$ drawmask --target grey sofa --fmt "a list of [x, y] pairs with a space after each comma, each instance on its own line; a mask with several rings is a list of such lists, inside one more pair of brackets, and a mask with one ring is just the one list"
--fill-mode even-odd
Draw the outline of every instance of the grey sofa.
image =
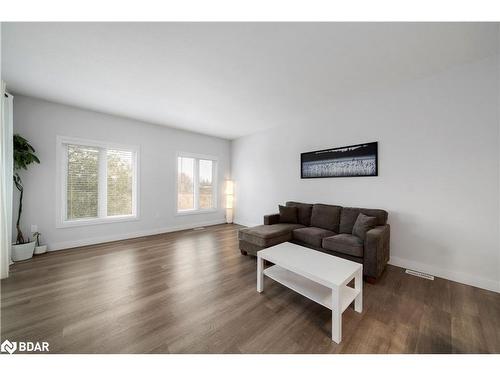
[[[310, 204], [295, 202], [287, 202], [286, 206], [297, 207], [297, 224], [280, 223], [280, 214], [273, 214], [264, 216], [264, 225], [241, 229], [239, 233], [239, 247], [242, 255], [256, 255], [257, 251], [280, 243], [289, 241], [310, 248], [357, 262], [363, 264], [363, 272], [368, 281], [373, 282], [381, 275], [389, 259], [390, 226], [387, 222], [388, 214], [386, 210], [377, 209], [359, 208], [320, 204]], [[364, 241], [351, 233], [359, 213], [376, 218], [376, 227], [367, 231]]]

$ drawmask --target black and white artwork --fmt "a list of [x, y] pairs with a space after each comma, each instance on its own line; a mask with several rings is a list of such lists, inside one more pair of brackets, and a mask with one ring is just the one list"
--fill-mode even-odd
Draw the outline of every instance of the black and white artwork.
[[378, 176], [378, 146], [377, 142], [361, 144], [304, 153], [301, 154], [301, 178], [350, 177], [373, 176]]

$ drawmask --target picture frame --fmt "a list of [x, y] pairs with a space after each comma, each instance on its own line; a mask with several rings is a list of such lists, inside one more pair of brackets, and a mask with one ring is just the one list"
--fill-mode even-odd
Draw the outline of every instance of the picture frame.
[[323, 178], [346, 177], [373, 177], [378, 176], [378, 141], [326, 149], [301, 153], [301, 179]]

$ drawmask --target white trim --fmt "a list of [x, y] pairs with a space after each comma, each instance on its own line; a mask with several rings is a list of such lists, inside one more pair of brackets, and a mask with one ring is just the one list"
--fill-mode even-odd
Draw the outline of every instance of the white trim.
[[[430, 274], [431, 275], [453, 281], [491, 291], [500, 293], [500, 281], [489, 279], [487, 279], [460, 272], [452, 271], [426, 264], [418, 262], [397, 257], [391, 256], [389, 262], [391, 265]], [[249, 223], [238, 220], [233, 223], [247, 227], [252, 227], [262, 224]]]
[[194, 215], [209, 213], [214, 213], [219, 211], [220, 210], [216, 208], [213, 208], [209, 209], [195, 209], [179, 211], [176, 211], [175, 216], [179, 216]]
[[134, 168], [134, 172], [132, 178], [132, 192], [133, 196], [132, 203], [132, 211], [135, 215], [136, 220], [140, 220], [140, 174], [139, 176], [140, 170], [140, 146], [136, 146], [132, 155], [133, 160], [132, 160]]
[[58, 229], [65, 228], [96, 225], [116, 223], [119, 222], [125, 222], [138, 221], [141, 219], [135, 215], [117, 215], [115, 216], [92, 218], [74, 219], [76, 220], [65, 221], [56, 228], [60, 228]]
[[9, 268], [12, 263], [11, 253], [12, 233], [12, 215], [13, 185], [12, 181], [13, 171], [13, 96], [6, 92], [6, 86], [5, 82], [0, 80], [0, 176], [0, 276], [1, 279], [9, 277]]
[[101, 148], [106, 148], [115, 150], [132, 151], [138, 151], [140, 146], [135, 145], [119, 144], [111, 142], [93, 140], [84, 138], [64, 136], [59, 135], [56, 136], [58, 143], [78, 145], [94, 147]]
[[[56, 228], [63, 228], [129, 221], [135, 221], [140, 220], [139, 204], [140, 194], [139, 196], [140, 188], [139, 169], [140, 147], [136, 145], [126, 145], [109, 142], [100, 141], [57, 135], [56, 141]], [[98, 217], [85, 219], [71, 220], [66, 220], [66, 192], [67, 158], [66, 145], [71, 144], [94, 147], [100, 148], [99, 167], [99, 182], [107, 181], [107, 164], [106, 149], [128, 151], [132, 152], [133, 173], [132, 180], [132, 214], [121, 216], [106, 216], [107, 200], [106, 184], [100, 185], [99, 190], [99, 198]]]
[[210, 160], [217, 161], [219, 160], [218, 156], [214, 155], [204, 154], [191, 153], [187, 152], [177, 151], [176, 156], [179, 157], [186, 157], [198, 159]]
[[263, 225], [263, 223], [255, 223], [245, 222], [238, 220], [233, 220], [233, 222], [234, 224], [243, 226], [248, 227], [252, 227], [260, 225]]
[[205, 226], [225, 224], [225, 219], [217, 219], [215, 220], [207, 221], [196, 223], [187, 224], [167, 227], [148, 230], [143, 230], [121, 234], [97, 237], [71, 241], [66, 241], [54, 243], [48, 243], [49, 252], [91, 245], [104, 243], [135, 238], [179, 231]]
[[468, 274], [461, 272], [452, 271], [414, 261], [392, 256], [390, 258], [389, 264], [399, 267], [410, 269], [421, 272], [430, 274], [442, 278], [457, 282], [500, 293], [500, 281], [491, 280]]
[[[218, 156], [205, 154], [200, 154], [177, 151], [175, 158], [175, 168], [174, 189], [175, 195], [174, 216], [194, 215], [198, 214], [213, 213], [219, 211], [218, 169], [219, 167], [219, 160]], [[192, 158], [195, 159], [194, 168], [194, 208], [187, 210], [179, 210], [178, 207], [178, 157]], [[199, 209], [199, 160], [205, 160], [212, 161], [212, 169], [213, 207], [208, 209]]]

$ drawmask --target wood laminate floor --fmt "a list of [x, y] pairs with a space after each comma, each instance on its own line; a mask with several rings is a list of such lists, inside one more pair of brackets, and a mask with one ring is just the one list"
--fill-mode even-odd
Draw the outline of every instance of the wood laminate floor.
[[400, 268], [389, 266], [378, 283], [364, 285], [364, 308], [362, 314], [355, 313], [351, 306], [343, 313], [343, 341], [339, 346], [331, 341], [331, 311], [266, 278], [264, 294], [256, 293], [256, 258], [241, 256], [237, 244], [237, 225], [218, 225], [201, 230], [170, 233], [50, 253], [13, 265], [10, 278], [1, 281], [1, 338], [13, 341], [49, 341], [51, 353], [500, 353], [500, 294], [437, 278], [431, 281], [408, 275]]

